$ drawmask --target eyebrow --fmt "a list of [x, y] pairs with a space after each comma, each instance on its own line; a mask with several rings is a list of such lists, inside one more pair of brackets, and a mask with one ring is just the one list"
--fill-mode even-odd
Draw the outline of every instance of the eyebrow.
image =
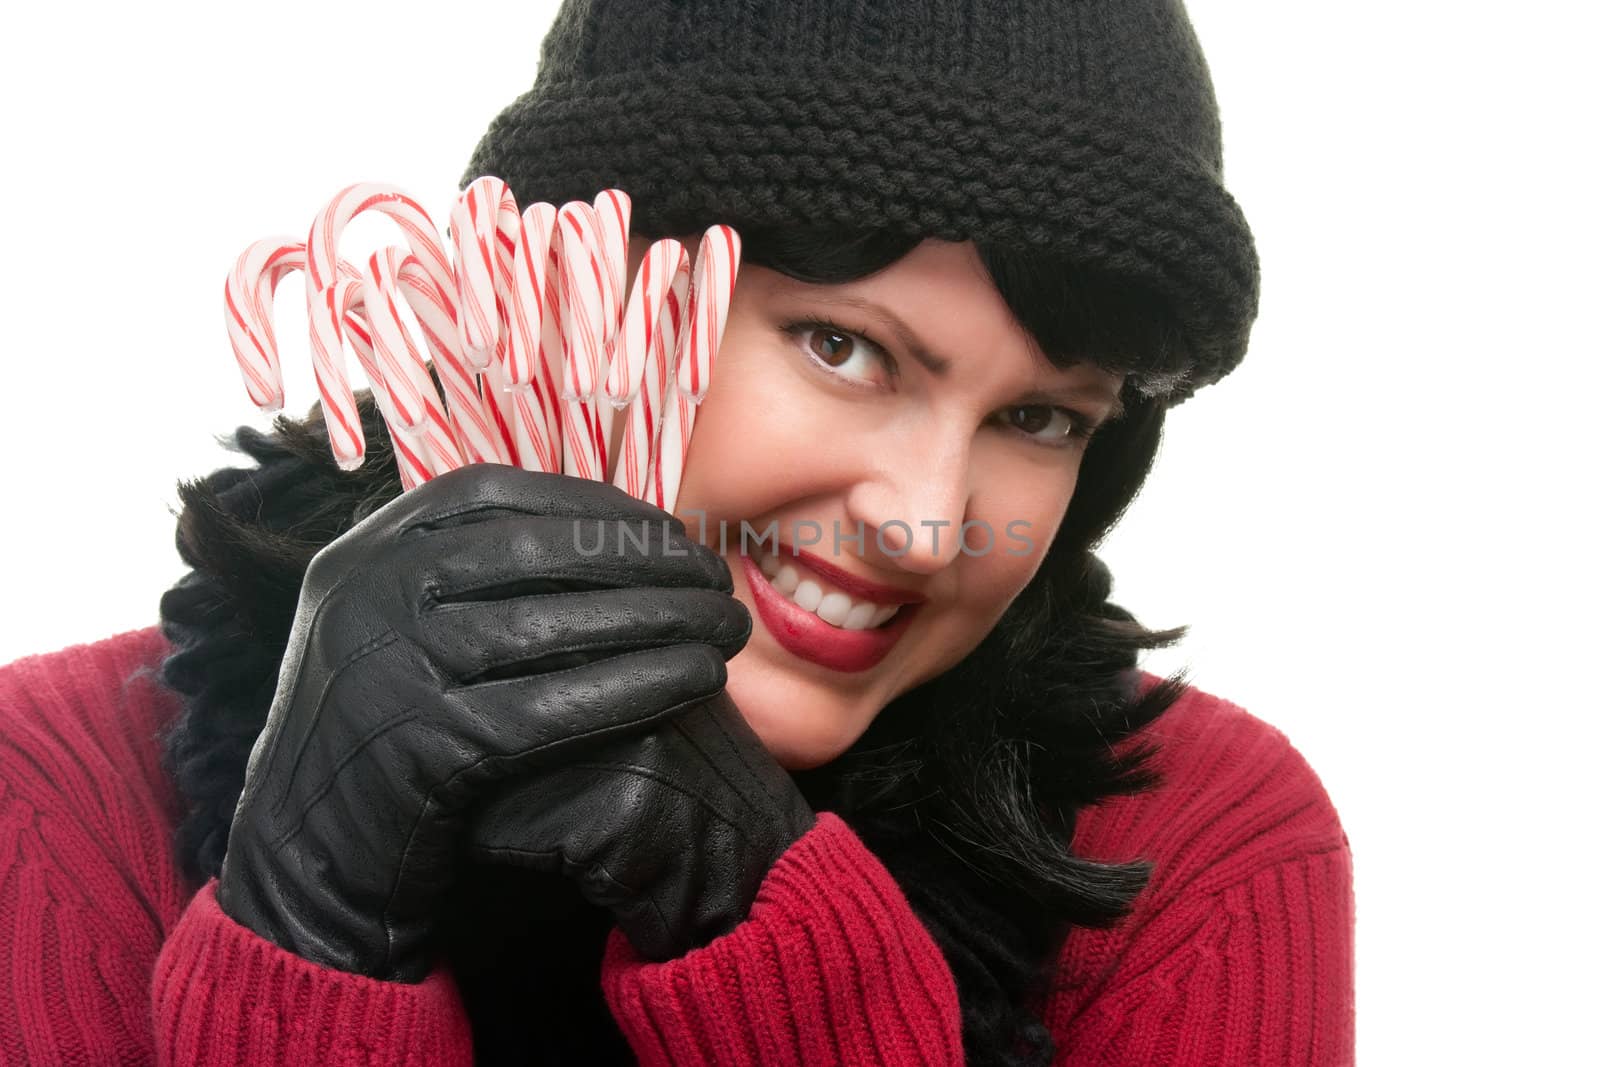
[[[806, 298], [822, 303], [848, 307], [871, 315], [882, 325], [892, 331], [901, 347], [906, 351], [934, 377], [942, 379], [947, 377], [952, 362], [928, 349], [900, 318], [886, 308], [862, 298], [843, 294], [808, 293]], [[1061, 386], [1049, 389], [1031, 391], [1020, 398], [1024, 404], [1092, 401], [1106, 405], [1108, 410], [1101, 422], [1108, 422], [1120, 417], [1125, 413], [1120, 397], [1109, 389], [1099, 385], [1087, 386]]]

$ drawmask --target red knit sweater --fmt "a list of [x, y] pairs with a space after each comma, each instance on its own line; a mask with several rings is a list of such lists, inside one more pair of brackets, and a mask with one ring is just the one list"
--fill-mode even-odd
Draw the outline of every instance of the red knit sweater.
[[[177, 870], [169, 835], [181, 809], [175, 788], [160, 768], [156, 735], [177, 710], [177, 699], [139, 669], [156, 667], [167, 646], [153, 627], [0, 667], [0, 967], [0, 1064], [423, 1065], [472, 1063], [471, 1032], [447, 966], [416, 985], [378, 981], [307, 963], [233, 922], [214, 902], [215, 883], [187, 885]], [[1162, 788], [1088, 809], [1080, 818], [1076, 850], [1096, 860], [1152, 859], [1156, 873], [1132, 916], [1109, 931], [1074, 930], [1059, 957], [1061, 988], [1049, 1001], [1046, 1020], [1059, 1042], [1058, 1064], [1344, 1064], [1353, 1061], [1353, 899], [1349, 844], [1319, 779], [1281, 733], [1221, 699], [1193, 690], [1151, 728], [1161, 739]], [[608, 941], [601, 979], [606, 1002], [642, 1064], [931, 1065], [961, 1063], [960, 1019], [952, 973], [885, 868], [839, 817], [826, 812], [770, 871], [747, 922], [711, 944], [665, 964], [643, 962], [616, 928]]]

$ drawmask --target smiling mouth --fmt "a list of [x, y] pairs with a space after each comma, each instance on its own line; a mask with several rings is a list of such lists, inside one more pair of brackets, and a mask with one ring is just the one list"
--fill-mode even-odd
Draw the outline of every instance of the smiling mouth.
[[874, 630], [889, 627], [907, 605], [880, 602], [845, 592], [798, 560], [783, 556], [775, 550], [752, 558], [773, 589], [791, 604], [842, 630]]
[[[782, 560], [777, 574], [784, 583], [795, 580], [793, 596], [780, 591], [755, 558], [741, 552], [739, 560], [761, 625], [781, 649], [798, 659], [844, 674], [870, 670], [884, 659], [904, 635], [922, 604], [883, 604], [852, 597], [835, 588], [824, 589], [829, 583], [788, 560]], [[803, 605], [820, 596], [813, 609]], [[822, 617], [824, 611], [839, 623]]]

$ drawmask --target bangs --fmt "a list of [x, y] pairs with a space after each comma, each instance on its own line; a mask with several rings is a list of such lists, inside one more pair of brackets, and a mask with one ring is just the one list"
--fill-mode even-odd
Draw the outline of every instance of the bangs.
[[[1014, 316], [1052, 365], [1063, 370], [1084, 362], [1127, 377], [1124, 391], [1158, 397], [1185, 375], [1193, 360], [1179, 321], [1166, 301], [1143, 285], [1041, 251], [978, 244], [978, 255], [994, 286]], [[856, 281], [887, 268], [917, 247], [924, 238], [886, 231], [841, 232], [819, 227], [741, 230], [743, 259], [808, 284], [841, 284]]]
[[1085, 362], [1128, 377], [1127, 387], [1146, 395], [1160, 395], [1187, 372], [1193, 360], [1179, 321], [1164, 299], [1140, 284], [1039, 251], [980, 245], [977, 251], [996, 288], [1020, 324], [1034, 337], [1051, 363], [1061, 369]]

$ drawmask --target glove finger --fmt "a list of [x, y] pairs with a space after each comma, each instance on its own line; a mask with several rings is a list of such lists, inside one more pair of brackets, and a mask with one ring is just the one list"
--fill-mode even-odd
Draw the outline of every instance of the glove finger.
[[414, 536], [405, 544], [395, 562], [395, 572], [406, 576], [419, 597], [437, 602], [490, 599], [571, 588], [613, 588], [642, 585], [712, 588], [731, 593], [733, 586], [728, 566], [716, 553], [679, 533], [668, 532], [665, 542], [659, 523], [622, 525], [592, 518], [502, 516], [477, 522], [468, 529], [455, 529]]
[[463, 684], [545, 672], [640, 649], [680, 643], [698, 643], [713, 646], [726, 659], [738, 654], [750, 636], [752, 624], [748, 610], [732, 596], [710, 589], [637, 587], [514, 597], [509, 599], [441, 605], [425, 612], [418, 618], [419, 642], [431, 661], [451, 678]]
[[644, 731], [654, 724], [695, 705], [724, 688], [727, 666], [720, 652], [707, 644], [686, 643], [624, 653], [568, 669], [445, 689], [443, 697], [453, 716], [458, 741], [480, 755], [456, 774], [462, 787], [475, 793], [487, 782], [570, 759], [617, 737]]
[[557, 873], [573, 881], [590, 903], [610, 910], [634, 947], [649, 959], [665, 960], [687, 952], [694, 927], [682, 919], [695, 914], [695, 899], [702, 890], [717, 891], [697, 874], [722, 863], [738, 863], [737, 857], [718, 859], [705, 852], [705, 823], [714, 816], [707, 808], [674, 801], [674, 788], [659, 781], [659, 760], [644, 754], [632, 740], [611, 745], [599, 755], [510, 783], [483, 810], [469, 830], [467, 850], [474, 861]]
[[673, 782], [685, 794], [694, 796], [721, 822], [758, 836], [770, 834], [776, 851], [803, 834], [815, 821], [814, 813], [787, 771], [771, 753], [724, 689], [650, 734], [645, 740], [663, 745], [659, 760], [677, 770]]
[[579, 763], [551, 768], [505, 782], [469, 817], [468, 850], [476, 861], [561, 873], [568, 849], [563, 847], [574, 828], [598, 829], [596, 822], [609, 820], [607, 807], [596, 803], [591, 788], [595, 782], [594, 770]]
[[679, 766], [704, 767], [704, 774], [697, 779], [686, 778], [684, 788], [708, 800], [712, 795], [728, 821], [737, 821], [740, 813], [773, 811], [783, 802], [792, 783], [724, 689], [663, 727], [660, 732], [664, 744], [670, 744], [677, 751], [672, 760]]
[[662, 785], [660, 759], [642, 754], [639, 738], [612, 743], [594, 755], [503, 783], [469, 820], [467, 849], [475, 861], [557, 873], [576, 881], [592, 904], [615, 908], [643, 899], [655, 902], [663, 888], [684, 882], [675, 875], [700, 840], [699, 823], [709, 814], [676, 800], [674, 785]]

